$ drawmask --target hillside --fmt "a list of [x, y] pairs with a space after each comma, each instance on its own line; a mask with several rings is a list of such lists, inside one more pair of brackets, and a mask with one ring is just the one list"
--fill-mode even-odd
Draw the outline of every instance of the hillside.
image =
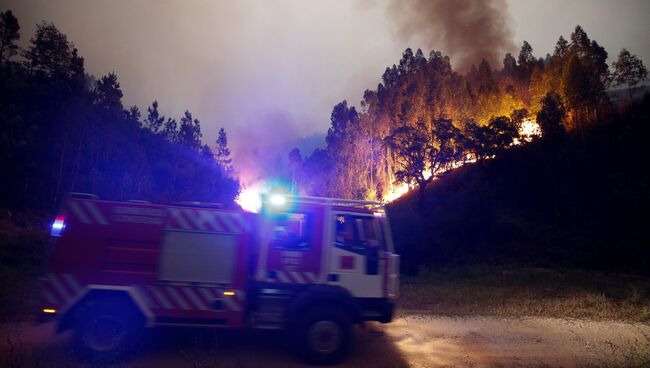
[[396, 241], [403, 258], [402, 270], [412, 273], [422, 266], [449, 266], [483, 264], [575, 267], [640, 274], [650, 274], [650, 228], [646, 219], [650, 201], [650, 147], [647, 143], [650, 117], [650, 101], [647, 96], [642, 102], [578, 132], [573, 132], [560, 141], [549, 143], [540, 141], [510, 149], [494, 159], [468, 165], [448, 173], [430, 185], [426, 190], [424, 211], [417, 213], [417, 193], [412, 192], [388, 207]]

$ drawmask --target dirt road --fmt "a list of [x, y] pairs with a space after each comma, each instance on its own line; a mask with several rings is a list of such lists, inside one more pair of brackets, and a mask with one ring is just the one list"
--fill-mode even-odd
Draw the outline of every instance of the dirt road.
[[[650, 366], [650, 325], [541, 318], [508, 319], [487, 317], [457, 318], [433, 316], [412, 312], [401, 316], [390, 325], [370, 324], [355, 331], [356, 345], [354, 351], [342, 366], [349, 367], [519, 367]], [[300, 367], [305, 366], [288, 351], [281, 333], [250, 332], [218, 334], [190, 330], [178, 331], [159, 330], [149, 336], [150, 343], [135, 356], [117, 366], [124, 367], [177, 367]], [[69, 335], [52, 337], [52, 325], [9, 324], [0, 326], [0, 366], [26, 366], [53, 367], [86, 366], [69, 351]]]

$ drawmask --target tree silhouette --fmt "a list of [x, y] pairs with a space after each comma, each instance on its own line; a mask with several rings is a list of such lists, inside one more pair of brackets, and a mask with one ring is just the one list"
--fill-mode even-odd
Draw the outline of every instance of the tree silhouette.
[[118, 115], [122, 112], [123, 108], [121, 100], [123, 95], [117, 76], [113, 71], [107, 75], [102, 77], [98, 80], [94, 91], [95, 97], [95, 104], [106, 111], [110, 115]]
[[567, 40], [562, 36], [560, 36], [556, 44], [554, 51], [554, 56], [560, 57], [561, 58], [565, 56], [568, 53], [569, 49], [569, 45]]
[[72, 43], [67, 40], [67, 36], [61, 33], [53, 24], [43, 22], [37, 26], [36, 34], [30, 41], [31, 46], [25, 53], [25, 57], [29, 62], [30, 67], [34, 72], [43, 74], [49, 77], [60, 79], [76, 79], [81, 82], [84, 78], [83, 59], [78, 55], [77, 50]]
[[516, 124], [507, 117], [503, 116], [492, 118], [487, 128], [487, 136], [482, 139], [487, 139], [488, 146], [491, 147], [490, 152], [492, 154], [496, 154], [510, 146], [519, 136], [518, 130]]
[[537, 121], [542, 132], [543, 138], [548, 141], [553, 141], [564, 135], [565, 131], [564, 122], [566, 115], [560, 96], [554, 93], [548, 93], [542, 101], [542, 107], [537, 116]]
[[614, 72], [613, 79], [616, 86], [627, 84], [630, 100], [632, 100], [632, 90], [639, 84], [646, 80], [648, 75], [648, 72], [642, 61], [635, 55], [631, 55], [624, 47], [620, 52], [617, 60], [613, 62]]
[[425, 187], [434, 179], [432, 175], [426, 176], [424, 171], [430, 168], [430, 159], [436, 158], [434, 143], [431, 135], [423, 124], [419, 124], [415, 127], [409, 126], [403, 126], [394, 130], [391, 135], [386, 138], [386, 143], [395, 153], [398, 158], [397, 163], [398, 170], [395, 173], [396, 180], [410, 185], [417, 184], [419, 191], [419, 206], [422, 208]]
[[201, 140], [202, 134], [199, 120], [194, 118], [190, 112], [186, 110], [183, 116], [180, 120], [180, 125], [178, 133], [178, 143], [179, 143], [188, 149], [193, 152], [199, 152], [201, 145]]
[[50, 210], [57, 208], [64, 193], [72, 191], [96, 193], [103, 198], [122, 200], [135, 198], [167, 203], [183, 200], [194, 200], [225, 203], [231, 205], [238, 191], [238, 182], [228, 176], [201, 142], [200, 122], [188, 112], [182, 117], [180, 129], [176, 119], [163, 117], [158, 112], [158, 103], [154, 101], [143, 122], [138, 106], [124, 107], [122, 101], [123, 96], [116, 73], [111, 73], [96, 80], [84, 71], [84, 61], [67, 37], [51, 23], [40, 23], [23, 55], [25, 59], [7, 63], [17, 36], [17, 25], [13, 26], [9, 11], [0, 14], [3, 46], [0, 85], [0, 172], [13, 179], [0, 182], [0, 203], [3, 207], [22, 209], [27, 207]]
[[19, 32], [20, 28], [18, 20], [13, 14], [11, 10], [9, 10], [0, 13], [0, 66], [2, 66], [6, 60], [8, 60], [18, 52], [18, 45], [15, 43], [20, 39], [20, 34]]
[[160, 132], [162, 128], [165, 121], [165, 117], [160, 115], [158, 108], [158, 102], [154, 100], [151, 105], [151, 106], [147, 108], [147, 117], [144, 122], [144, 126], [148, 129], [154, 133]]
[[228, 140], [227, 135], [224, 128], [220, 128], [216, 142], [216, 149], [215, 158], [218, 165], [220, 166], [224, 173], [229, 174], [233, 173], [232, 160], [230, 157], [231, 152], [228, 146]]

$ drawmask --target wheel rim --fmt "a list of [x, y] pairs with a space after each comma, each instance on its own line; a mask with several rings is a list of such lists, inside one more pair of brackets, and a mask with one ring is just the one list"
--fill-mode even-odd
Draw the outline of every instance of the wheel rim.
[[119, 347], [126, 334], [126, 327], [121, 319], [110, 315], [102, 315], [92, 320], [88, 327], [86, 334], [86, 343], [92, 350], [105, 352], [113, 350]]
[[336, 323], [332, 321], [318, 321], [310, 327], [308, 337], [310, 346], [317, 352], [323, 354], [328, 354], [332, 353], [338, 349], [342, 340], [342, 332], [340, 326]]

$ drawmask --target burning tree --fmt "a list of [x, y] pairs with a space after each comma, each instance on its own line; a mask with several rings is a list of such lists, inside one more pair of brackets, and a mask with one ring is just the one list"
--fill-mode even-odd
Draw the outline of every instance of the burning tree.
[[396, 129], [385, 139], [386, 145], [390, 147], [396, 157], [396, 163], [397, 169], [395, 173], [396, 180], [407, 185], [417, 185], [419, 194], [419, 205], [422, 209], [424, 192], [427, 185], [440, 173], [449, 169], [452, 164], [463, 158], [464, 148], [459, 144], [463, 141], [461, 131], [454, 126], [451, 120], [442, 119], [433, 122], [429, 125], [420, 122], [415, 126], [406, 125]]
[[[596, 41], [590, 39], [581, 27], [577, 26], [569, 38], [559, 37], [553, 54], [537, 59], [530, 44], [524, 41], [518, 55], [506, 54], [501, 69], [496, 69], [486, 60], [482, 60], [463, 75], [453, 69], [449, 57], [435, 50], [426, 55], [420, 50], [406, 49], [398, 63], [386, 69], [376, 90], [365, 90], [359, 111], [344, 101], [333, 108], [332, 124], [327, 137], [327, 148], [306, 156], [298, 170], [299, 184], [304, 194], [315, 194], [308, 188], [319, 188], [317, 192], [340, 197], [391, 200], [417, 186], [421, 192], [440, 173], [469, 161], [490, 158], [512, 145], [528, 142], [543, 133], [554, 136], [560, 123], [561, 129], [571, 129], [595, 120], [608, 103], [606, 89], [610, 76], [606, 61], [607, 53]], [[633, 64], [625, 55], [620, 63], [620, 81], [624, 80], [623, 66]], [[535, 120], [538, 116], [545, 125], [542, 130]]]

